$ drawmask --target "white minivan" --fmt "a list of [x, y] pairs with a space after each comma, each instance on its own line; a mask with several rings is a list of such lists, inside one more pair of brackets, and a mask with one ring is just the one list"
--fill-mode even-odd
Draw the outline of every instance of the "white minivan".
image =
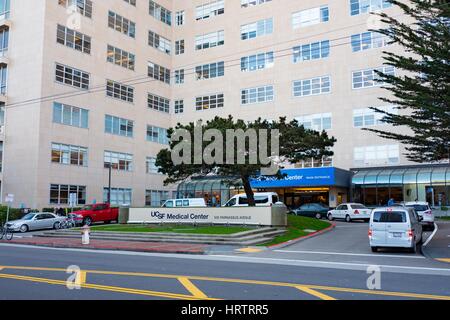
[[185, 207], [207, 207], [205, 200], [206, 199], [200, 198], [187, 198], [185, 199], [170, 199], [166, 200], [162, 206], [162, 207], [166, 208]]
[[390, 247], [409, 248], [414, 254], [417, 250], [417, 244], [422, 243], [422, 230], [421, 219], [413, 208], [402, 207], [389, 207], [385, 208], [377, 208], [372, 211], [370, 221], [369, 238], [370, 242], [370, 246], [373, 252], [377, 252], [379, 247]]
[[[261, 193], [256, 193], [254, 194], [255, 202], [256, 206], [270, 206], [280, 202], [279, 197], [277, 193], [273, 192], [265, 192]], [[246, 194], [239, 194], [234, 196], [228, 201], [228, 202], [223, 205], [223, 207], [244, 207], [248, 206], [248, 202]]]

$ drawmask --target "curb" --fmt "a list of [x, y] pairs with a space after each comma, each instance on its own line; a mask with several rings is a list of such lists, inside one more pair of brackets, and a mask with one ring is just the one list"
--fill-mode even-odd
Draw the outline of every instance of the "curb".
[[116, 247], [112, 246], [103, 248], [104, 247], [96, 247], [84, 246], [72, 245], [74, 246], [68, 245], [48, 244], [25, 243], [10, 241], [8, 242], [3, 242], [6, 244], [19, 245], [35, 247], [57, 248], [74, 249], [79, 249], [112, 251], [140, 252], [153, 253], [179, 254], [203, 255], [206, 254], [204, 249], [196, 252], [183, 250], [145, 250], [137, 248], [128, 248]]
[[287, 241], [280, 244], [271, 245], [266, 247], [267, 248], [271, 250], [282, 248], [302, 241], [322, 234], [328, 232], [332, 230], [336, 227], [336, 224], [332, 222], [330, 226], [325, 229], [318, 231], [315, 232], [298, 238]]

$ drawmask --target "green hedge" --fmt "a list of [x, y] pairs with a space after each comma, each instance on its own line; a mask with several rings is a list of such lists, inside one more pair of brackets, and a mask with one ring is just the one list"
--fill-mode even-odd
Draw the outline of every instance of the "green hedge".
[[[21, 209], [14, 208], [10, 208], [9, 217], [9, 221], [19, 219], [24, 216], [24, 214]], [[2, 226], [6, 221], [7, 213], [7, 206], [0, 206], [0, 220]]]

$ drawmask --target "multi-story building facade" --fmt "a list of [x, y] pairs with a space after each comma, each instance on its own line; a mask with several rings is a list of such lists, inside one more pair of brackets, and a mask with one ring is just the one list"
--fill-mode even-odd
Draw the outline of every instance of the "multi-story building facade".
[[[403, 146], [396, 142], [382, 139], [360, 128], [386, 126], [369, 107], [393, 108], [377, 99], [388, 94], [376, 80], [375, 68], [392, 74], [398, 71], [383, 65], [382, 50], [402, 50], [388, 43], [384, 37], [367, 30], [379, 27], [379, 23], [368, 11], [381, 10], [393, 15], [402, 14], [384, 0], [302, 0], [109, 0], [0, 0], [0, 143], [2, 157], [1, 193], [15, 195], [14, 205], [34, 208], [67, 206], [70, 193], [77, 193], [77, 204], [106, 201], [110, 166], [112, 179], [111, 203], [139, 206], [159, 205], [161, 201], [174, 195], [177, 186], [163, 186], [164, 177], [157, 173], [155, 158], [159, 150], [167, 145], [166, 130], [177, 123], [230, 115], [249, 120], [258, 118], [275, 119], [281, 116], [297, 119], [308, 128], [326, 130], [338, 140], [333, 158], [307, 161], [294, 166], [298, 168], [320, 167], [357, 168], [408, 165]], [[329, 189], [331, 204], [348, 199], [348, 191], [342, 191], [340, 201]], [[444, 172], [444, 196], [448, 197], [448, 184]]]

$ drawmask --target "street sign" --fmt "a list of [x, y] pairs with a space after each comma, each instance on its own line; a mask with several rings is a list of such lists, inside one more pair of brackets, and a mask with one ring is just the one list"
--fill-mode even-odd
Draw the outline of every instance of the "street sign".
[[5, 198], [5, 202], [8, 203], [13, 203], [14, 201], [14, 194], [7, 194]]
[[73, 207], [77, 205], [77, 193], [70, 193], [69, 198], [69, 204], [72, 208]]

